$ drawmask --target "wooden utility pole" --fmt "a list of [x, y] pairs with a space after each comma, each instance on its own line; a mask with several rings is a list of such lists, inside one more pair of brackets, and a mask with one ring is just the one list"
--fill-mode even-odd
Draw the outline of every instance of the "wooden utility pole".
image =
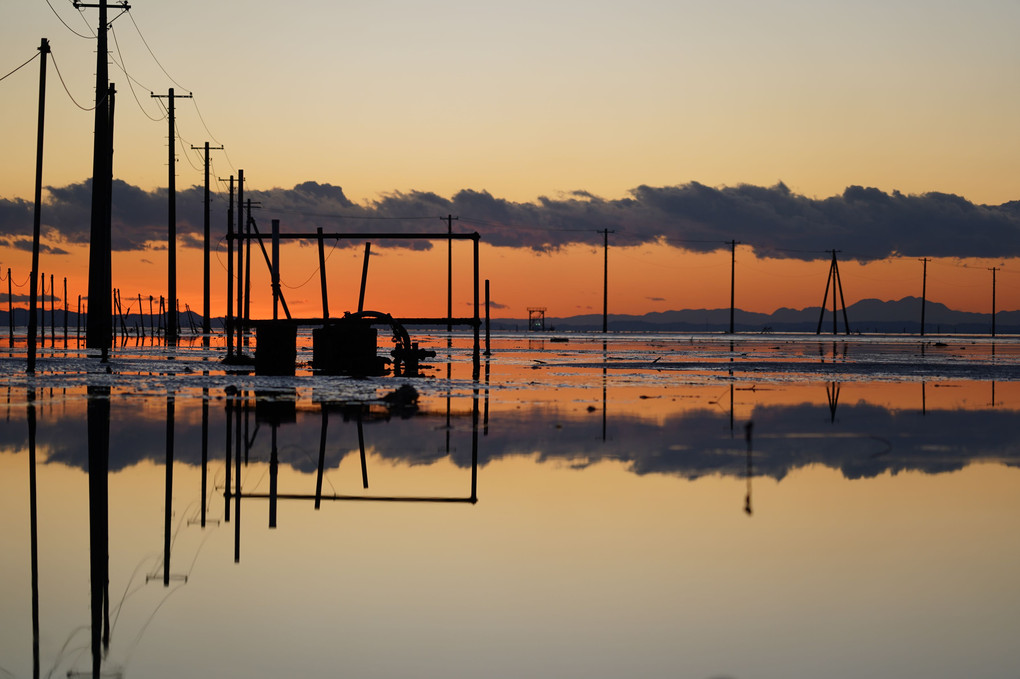
[[[43, 37], [39, 48], [41, 56], [40, 72], [38, 120], [34, 217], [33, 226], [31, 281], [30, 288], [30, 304], [27, 352], [28, 350], [27, 373], [34, 373], [36, 358], [36, 343], [37, 323], [36, 316], [37, 294], [37, 275], [39, 264], [41, 221], [41, 199], [45, 108], [45, 97], [47, 56], [50, 52], [48, 40]], [[8, 269], [8, 277], [10, 281], [10, 274]]]
[[730, 241], [731, 249], [731, 284], [730, 307], [729, 333], [734, 335], [735, 329], [735, 247], [738, 241], [732, 240]]
[[608, 333], [608, 234], [616, 232], [603, 228], [602, 233], [604, 237], [604, 264], [603, 307], [603, 333]]
[[168, 295], [167, 304], [169, 311], [167, 317], [167, 324], [165, 336], [167, 343], [176, 343], [178, 337], [177, 308], [176, 251], [176, 157], [175, 150], [176, 142], [175, 111], [174, 102], [176, 98], [191, 98], [192, 94], [182, 95], [176, 95], [172, 86], [166, 95], [149, 94], [153, 98], [166, 98], [168, 115], [168, 227]]
[[999, 267], [992, 267], [989, 269], [992, 273], [992, 301], [991, 324], [991, 333], [992, 337], [996, 337], [996, 273]]
[[[452, 238], [448, 238], [448, 289], [447, 320], [448, 318], [447, 329], [448, 333], [452, 331], [452, 243]], [[448, 235], [452, 236], [452, 220], [459, 220], [459, 216], [455, 217], [449, 214], [445, 219], [448, 226]]]
[[327, 280], [325, 268], [325, 256], [323, 235], [323, 231], [322, 227], [317, 227], [317, 240], [320, 280], [323, 322], [328, 321], [329, 315], [327, 285]]
[[245, 230], [243, 226], [244, 220], [244, 205], [243, 196], [244, 172], [241, 168], [238, 172], [237, 195], [237, 234], [238, 239], [237, 266], [236, 272], [237, 280], [237, 301], [236, 312], [237, 322], [235, 326], [236, 342], [236, 353], [238, 357], [243, 356], [242, 343], [244, 328], [242, 319], [243, 313], [243, 303], [244, 259], [243, 241], [239, 239], [243, 236]]
[[925, 318], [926, 296], [926, 267], [928, 259], [927, 257], [920, 259], [923, 264], [922, 290], [920, 332], [920, 336], [925, 336]]
[[229, 179], [229, 199], [227, 217], [227, 268], [226, 315], [224, 320], [227, 350], [227, 358], [233, 358], [233, 278], [233, 244], [234, 236], [233, 232], [234, 178], [232, 174]]
[[[96, 101], [94, 121], [94, 143], [88, 291], [89, 304], [86, 331], [86, 348], [99, 348], [105, 361], [112, 342], [112, 313], [111, 304], [112, 284], [111, 261], [112, 240], [111, 227], [112, 161], [112, 112], [108, 71], [108, 1], [102, 0], [97, 4], [88, 4], [74, 0], [72, 5], [78, 9], [87, 7], [99, 9], [97, 36]], [[131, 8], [124, 0], [114, 4], [123, 12]]]
[[[203, 233], [204, 237], [203, 260], [203, 318], [202, 331], [204, 336], [203, 343], [207, 348], [210, 343], [211, 326], [210, 283], [211, 274], [210, 263], [210, 160], [209, 150], [223, 150], [224, 146], [210, 147], [208, 140], [204, 145], [204, 226]], [[199, 147], [191, 146], [192, 150], [199, 150]]]

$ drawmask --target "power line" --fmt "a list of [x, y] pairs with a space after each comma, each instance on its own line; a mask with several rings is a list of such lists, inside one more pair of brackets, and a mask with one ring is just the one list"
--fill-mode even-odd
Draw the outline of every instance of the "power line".
[[2, 77], [0, 77], [0, 81], [2, 81], [8, 77], [12, 75], [26, 66], [32, 62], [36, 58], [41, 54], [38, 50], [32, 57], [22, 64], [13, 70]]
[[60, 15], [53, 6], [50, 0], [45, 1], [53, 13], [66, 28], [78, 37], [89, 40], [96, 39], [96, 36], [83, 35], [71, 27]]
[[[64, 90], [73, 103], [79, 108], [84, 111], [91, 111], [95, 110], [96, 106], [90, 107], [86, 107], [80, 104], [73, 96], [67, 86], [63, 78], [56, 60], [51, 48], [50, 57]], [[109, 96], [107, 92], [99, 103], [106, 100], [105, 99]]]
[[162, 65], [148, 44], [141, 32], [131, 13], [127, 13], [138, 34], [146, 48], [149, 52], [153, 59], [169, 80], [182, 89], [186, 89], [171, 76]]
[[139, 108], [146, 117], [155, 122], [163, 121], [167, 116], [157, 117], [153, 117], [145, 110], [137, 96], [133, 83], [137, 84], [141, 87], [145, 86], [136, 80], [127, 72], [123, 57], [115, 30], [111, 27], [111, 33], [112, 33], [120, 62], [115, 59], [114, 62], [122, 71], [127, 78], [129, 83], [129, 88], [135, 101]]

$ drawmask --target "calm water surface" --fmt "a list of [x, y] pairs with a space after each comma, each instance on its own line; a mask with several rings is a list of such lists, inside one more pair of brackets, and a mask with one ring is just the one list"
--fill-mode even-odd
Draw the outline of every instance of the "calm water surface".
[[[716, 677], [1016, 677], [1020, 668], [1020, 543], [1020, 383], [1017, 340], [885, 338], [742, 337], [638, 336], [498, 336], [474, 380], [469, 338], [421, 337], [438, 354], [424, 379], [330, 377], [269, 378], [224, 371], [216, 349], [130, 346], [114, 352], [109, 370], [74, 350], [46, 349], [36, 379], [23, 376], [24, 352], [0, 359], [0, 513], [0, 676], [238, 677]], [[396, 404], [383, 398], [404, 383], [416, 387], [417, 406]]]

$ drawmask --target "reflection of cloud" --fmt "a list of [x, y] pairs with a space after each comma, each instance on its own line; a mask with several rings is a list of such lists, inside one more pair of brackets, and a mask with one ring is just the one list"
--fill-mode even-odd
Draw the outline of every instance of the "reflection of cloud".
[[[1013, 438], [1020, 424], [1020, 412], [999, 410], [917, 412], [863, 404], [839, 406], [835, 424], [826, 405], [762, 406], [754, 408], [754, 474], [780, 479], [796, 469], [816, 463], [839, 470], [849, 479], [910, 470], [932, 473], [956, 470], [978, 460], [994, 460], [1020, 467], [1020, 455]], [[556, 461], [580, 468], [600, 461], [619, 461], [636, 474], [669, 474], [691, 479], [714, 474], [742, 477], [746, 470], [746, 449], [741, 422], [731, 432], [728, 413], [715, 410], [691, 410], [666, 417], [662, 424], [632, 415], [609, 417], [606, 441], [602, 441], [602, 413], [535, 409], [502, 413], [491, 421], [478, 449], [480, 465], [512, 456], [536, 456], [540, 462]], [[365, 419], [365, 444], [381, 457], [409, 465], [430, 464], [445, 458], [445, 414], [431, 413], [405, 419]], [[123, 404], [114, 404], [111, 425], [110, 469], [119, 470], [146, 460], [160, 463], [165, 457], [165, 424], [158, 409], [150, 418], [126, 417]], [[87, 469], [87, 430], [84, 414], [56, 414], [39, 427], [39, 445], [48, 451], [47, 460]], [[298, 412], [296, 423], [283, 425], [279, 431], [281, 462], [310, 474], [316, 471], [321, 419], [319, 412]], [[174, 458], [190, 465], [200, 464], [201, 428], [197, 418], [185, 416], [196, 403], [178, 399]], [[358, 455], [357, 421], [336, 411], [329, 419], [326, 466], [335, 469], [347, 455]], [[471, 466], [471, 416], [467, 414], [453, 418], [451, 458], [460, 468]], [[0, 450], [22, 449], [27, 445], [23, 411], [20, 427], [14, 412], [9, 425], [0, 430]], [[223, 407], [211, 411], [210, 458], [222, 460]], [[256, 463], [268, 460], [269, 427], [262, 425], [249, 458]]]
[[[820, 199], [793, 194], [783, 183], [772, 187], [742, 186], [715, 188], [696, 183], [662, 187], [638, 186], [625, 199], [609, 200], [581, 191], [525, 204], [498, 198], [484, 191], [462, 190], [450, 198], [419, 191], [389, 193], [365, 204], [353, 204], [338, 186], [308, 181], [290, 188], [247, 192], [245, 196], [262, 203], [264, 219], [280, 218], [285, 230], [314, 230], [317, 225], [343, 231], [438, 232], [446, 226], [438, 221], [448, 214], [459, 215], [456, 231], [479, 231], [484, 241], [492, 245], [546, 250], [577, 243], [601, 246], [601, 229], [613, 231], [613, 245], [636, 245], [662, 242], [701, 252], [728, 248], [731, 239], [749, 245], [761, 256], [808, 259], [823, 257], [820, 251], [843, 247], [844, 258], [867, 260], [891, 255], [961, 257], [1012, 257], [1020, 255], [1020, 201], [996, 206], [976, 205], [956, 195], [937, 193], [910, 195], [857, 186], [848, 187], [841, 195]], [[113, 189], [114, 249], [134, 251], [165, 240], [166, 189], [146, 191], [117, 180]], [[89, 235], [91, 192], [89, 181], [62, 187], [48, 187], [49, 196], [42, 217], [52, 235], [72, 243], [86, 243]], [[184, 246], [199, 247], [203, 219], [203, 190], [196, 186], [177, 191], [178, 230]], [[31, 233], [33, 204], [19, 199], [0, 199], [0, 232], [24, 237]], [[429, 248], [428, 241], [405, 241], [403, 247]], [[7, 240], [22, 248], [21, 239]], [[397, 244], [391, 241], [378, 243], [380, 247]]]

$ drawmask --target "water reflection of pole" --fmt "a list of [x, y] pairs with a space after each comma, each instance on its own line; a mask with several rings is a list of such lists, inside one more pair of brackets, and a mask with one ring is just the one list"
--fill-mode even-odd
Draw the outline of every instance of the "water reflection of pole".
[[607, 439], [607, 343], [604, 339], [602, 345], [603, 357], [602, 380], [602, 440], [604, 443]]
[[476, 386], [474, 392], [472, 414], [472, 460], [471, 483], [471, 492], [470, 499], [472, 503], [477, 503], [477, 484], [478, 452], [478, 435], [479, 407], [478, 390]]
[[[241, 420], [242, 410], [246, 414], [248, 406], [242, 391], [235, 411], [235, 480], [234, 503], [235, 525], [235, 540], [234, 559], [235, 563], [239, 563], [240, 559], [241, 486], [241, 445], [242, 441]], [[247, 441], [245, 441], [245, 448], [247, 451]]]
[[[203, 388], [202, 415], [202, 423], [201, 427], [202, 433], [201, 456], [201, 507], [200, 526], [204, 529], [206, 525], [207, 501], [208, 454], [209, 405], [208, 399], [209, 393], [208, 387]], [[209, 330], [203, 330], [207, 341], [209, 338]]]
[[[104, 614], [109, 612], [104, 604], [108, 599], [108, 473], [109, 463], [110, 387], [88, 387], [87, 411], [90, 521], [90, 586], [93, 676], [98, 677], [101, 669]], [[108, 648], [109, 635], [105, 634], [105, 644]]]
[[485, 382], [484, 403], [483, 426], [483, 435], [488, 436], [489, 407], [489, 395], [490, 373], [490, 361], [486, 358], [485, 367]]
[[276, 420], [271, 421], [271, 441], [270, 464], [269, 474], [270, 478], [269, 519], [269, 528], [274, 529], [277, 527], [277, 516], [278, 500], [277, 496], [278, 488], [278, 447], [277, 442], [278, 424]]
[[[367, 468], [366, 451], [365, 447], [362, 414], [360, 408], [357, 417], [357, 428], [360, 456], [363, 485], [364, 490], [369, 487]], [[449, 454], [449, 427], [447, 430], [447, 454]], [[449, 396], [447, 401], [448, 405], [448, 419], [449, 417]], [[448, 420], [448, 428], [449, 426], [449, 418]]]
[[36, 428], [35, 389], [28, 389], [28, 407], [27, 412], [29, 444], [29, 480], [30, 526], [31, 577], [33, 656], [33, 679], [38, 679], [40, 675], [39, 603], [38, 548], [37, 495], [36, 462]]
[[166, 409], [165, 462], [165, 495], [163, 581], [164, 587], [169, 587], [170, 577], [172, 506], [173, 476], [175, 414], [175, 400], [172, 390], [167, 396]]
[[832, 382], [826, 385], [827, 398], [831, 417], [830, 421], [834, 424], [841, 384], [838, 382]]
[[753, 514], [751, 501], [752, 489], [753, 465], [752, 459], [753, 455], [752, 442], [753, 422], [747, 422], [745, 426], [745, 436], [747, 445], [746, 462], [746, 490], [744, 511], [749, 515]]
[[225, 411], [226, 429], [225, 454], [225, 460], [224, 511], [225, 521], [229, 523], [231, 519], [230, 506], [230, 496], [232, 485], [231, 471], [232, 465], [231, 454], [233, 446], [232, 437], [233, 405], [232, 400], [233, 387], [226, 388]]
[[328, 412], [326, 402], [321, 403], [321, 421], [320, 436], [319, 455], [316, 482], [315, 503], [314, 507], [316, 510], [320, 509], [322, 494], [322, 487], [324, 472], [326, 441], [327, 443]]

